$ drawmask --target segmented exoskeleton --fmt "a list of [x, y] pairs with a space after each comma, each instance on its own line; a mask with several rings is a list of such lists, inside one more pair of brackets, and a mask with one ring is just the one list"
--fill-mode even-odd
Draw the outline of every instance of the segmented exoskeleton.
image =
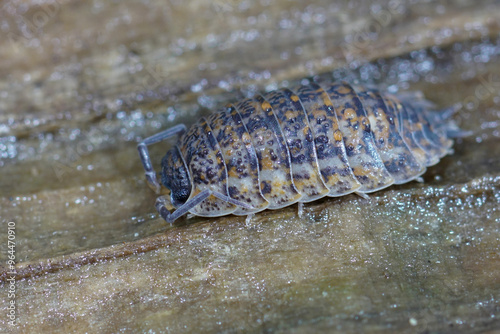
[[452, 141], [449, 137], [462, 133], [449, 118], [454, 111], [432, 112], [430, 103], [417, 95], [395, 96], [374, 89], [342, 82], [321, 85], [312, 82], [292, 90], [285, 88], [234, 103], [206, 118], [202, 118], [187, 131], [184, 125], [175, 126], [146, 139], [137, 146], [145, 169], [148, 183], [158, 194], [161, 189], [146, 146], [179, 135], [178, 143], [167, 152], [162, 161], [161, 183], [170, 190], [170, 202], [177, 209], [171, 213], [166, 208], [168, 199], [162, 196], [158, 198], [155, 208], [168, 223], [189, 212], [197, 216], [248, 215], [267, 209], [277, 209], [296, 203], [310, 202], [325, 196], [337, 197], [355, 192], [361, 195], [416, 179], [425, 172], [427, 166], [433, 165], [451, 151]]

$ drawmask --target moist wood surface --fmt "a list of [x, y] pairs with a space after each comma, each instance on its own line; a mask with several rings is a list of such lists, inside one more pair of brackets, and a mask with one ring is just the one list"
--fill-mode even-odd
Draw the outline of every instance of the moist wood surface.
[[[1, 235], [7, 236], [7, 222], [15, 221], [17, 270], [16, 293], [18, 328], [9, 326], [5, 315], [9, 300], [6, 293], [0, 294], [0, 327], [6, 333], [71, 332], [282, 332], [305, 333], [326, 331], [351, 332], [486, 332], [500, 329], [500, 252], [500, 183], [499, 106], [500, 74], [498, 51], [500, 8], [497, 1], [419, 4], [411, 6], [410, 1], [306, 2], [272, 1], [265, 5], [234, 1], [150, 2], [122, 1], [118, 4], [71, 1], [44, 2], [8, 1], [0, 9], [0, 219]], [[454, 144], [454, 153], [426, 171], [423, 183], [412, 182], [371, 194], [368, 200], [351, 195], [306, 204], [304, 217], [298, 219], [296, 206], [257, 214], [248, 226], [244, 217], [182, 219], [171, 227], [155, 214], [153, 192], [146, 186], [135, 146], [138, 140], [180, 122], [189, 125], [226, 101], [237, 101], [252, 92], [270, 90], [314, 74], [323, 78], [358, 77], [364, 83], [421, 91], [439, 107], [462, 103], [463, 109], [454, 117], [461, 126], [475, 134]], [[0, 287], [5, 292], [7, 275], [7, 237], [0, 245]], [[156, 167], [172, 142], [151, 147]]]

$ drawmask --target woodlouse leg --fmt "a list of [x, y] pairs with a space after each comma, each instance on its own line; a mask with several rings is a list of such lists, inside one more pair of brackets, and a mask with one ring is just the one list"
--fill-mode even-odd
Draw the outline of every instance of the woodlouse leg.
[[254, 209], [254, 207], [250, 206], [247, 204], [243, 202], [236, 200], [221, 193], [216, 192], [212, 192], [213, 195], [218, 198], [226, 202], [242, 207], [246, 209]]
[[361, 192], [356, 192], [354, 193], [361, 197], [368, 200], [369, 199], [371, 198], [365, 193]]
[[252, 214], [247, 215], [245, 221], [245, 225], [248, 226], [251, 222], [251, 221], [255, 214], [252, 213]]
[[248, 209], [252, 209], [252, 207], [244, 203], [217, 192], [214, 192], [208, 189], [206, 189], [195, 196], [179, 207], [172, 213], [167, 209], [165, 204], [168, 200], [163, 196], [157, 198], [155, 206], [158, 212], [164, 220], [169, 223], [173, 223], [177, 219], [185, 214], [190, 210], [210, 196], [212, 194], [216, 197], [222, 200], [242, 207]]
[[211, 195], [211, 191], [207, 189], [201, 192], [185, 203], [179, 207], [172, 213], [168, 211], [165, 205], [165, 201], [168, 201], [162, 196], [158, 197], [155, 206], [158, 212], [165, 221], [169, 223], [173, 223], [177, 219], [185, 214], [191, 209], [197, 205]]
[[304, 211], [304, 203], [300, 202], [298, 204], [298, 217], [301, 218], [302, 218]]
[[181, 134], [186, 131], [186, 127], [184, 124], [180, 124], [173, 127], [158, 133], [145, 139], [139, 143], [137, 147], [145, 172], [146, 179], [149, 186], [159, 195], [161, 186], [157, 179], [156, 174], [152, 165], [152, 164], [147, 146], [160, 142], [176, 135]]

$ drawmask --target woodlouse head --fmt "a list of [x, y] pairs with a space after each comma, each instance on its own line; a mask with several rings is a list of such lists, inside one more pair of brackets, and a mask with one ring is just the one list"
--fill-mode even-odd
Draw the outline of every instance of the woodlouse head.
[[161, 180], [163, 185], [170, 190], [171, 196], [171, 202], [174, 207], [177, 207], [185, 203], [188, 199], [191, 193], [191, 183], [187, 167], [184, 162], [177, 147], [174, 147], [168, 151], [162, 160], [161, 167], [162, 165]]

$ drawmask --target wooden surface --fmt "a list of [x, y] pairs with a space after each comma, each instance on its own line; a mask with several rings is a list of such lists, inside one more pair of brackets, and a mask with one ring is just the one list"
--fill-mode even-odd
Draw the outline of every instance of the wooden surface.
[[[131, 332], [267, 332], [290, 333], [333, 332], [491, 332], [500, 329], [500, 74], [500, 3], [496, 1], [471, 1], [416, 3], [412, 1], [272, 1], [266, 2], [214, 1], [89, 2], [85, 1], [6, 1], [0, 8], [0, 246], [0, 333]], [[304, 217], [297, 219], [297, 206], [257, 214], [248, 226], [243, 217], [181, 219], [172, 226], [159, 219], [154, 210], [155, 196], [145, 184], [135, 145], [142, 138], [178, 123], [189, 124], [218, 107], [252, 93], [288, 85], [312, 76], [317, 80], [345, 79], [395, 90], [420, 90], [440, 108], [462, 105], [455, 118], [462, 128], [473, 131], [473, 135], [455, 143], [455, 154], [446, 157], [424, 175], [424, 183], [413, 182], [371, 194], [368, 200], [353, 195], [307, 203]], [[8, 303], [7, 222], [16, 224], [16, 326], [9, 325], [6, 315]], [[172, 142], [151, 148], [156, 166]]]

